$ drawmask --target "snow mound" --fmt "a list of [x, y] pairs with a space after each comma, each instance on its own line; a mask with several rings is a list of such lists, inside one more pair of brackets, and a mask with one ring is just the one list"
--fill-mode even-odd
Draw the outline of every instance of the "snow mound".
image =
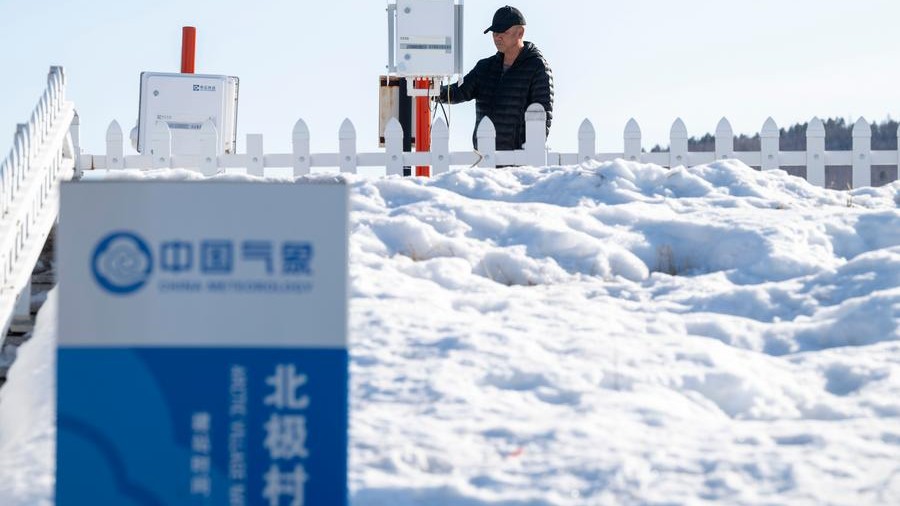
[[10, 370], [7, 383], [0, 390], [0, 505], [51, 505], [55, 481], [56, 393], [56, 320], [57, 292], [54, 288], [50, 293], [39, 314], [32, 338], [19, 347], [16, 360]]
[[[468, 261], [475, 273], [504, 284], [532, 286], [568, 282], [589, 277], [646, 280], [651, 272], [694, 275], [721, 271], [731, 273], [731, 280], [747, 284], [778, 281], [819, 271], [821, 267], [837, 268], [847, 259], [873, 249], [900, 244], [894, 200], [898, 186], [853, 192], [836, 192], [815, 187], [780, 170], [762, 173], [733, 160], [703, 166], [670, 170], [657, 166], [618, 161], [577, 167], [515, 168], [502, 170], [474, 169], [451, 172], [431, 180], [380, 179], [355, 182], [354, 233], [367, 236], [366, 245], [372, 252], [406, 256], [415, 261], [454, 257]], [[759, 223], [758, 214], [767, 213], [768, 223]], [[894, 209], [871, 213], [871, 209], [888, 206]], [[839, 211], [838, 220], [823, 219]]]

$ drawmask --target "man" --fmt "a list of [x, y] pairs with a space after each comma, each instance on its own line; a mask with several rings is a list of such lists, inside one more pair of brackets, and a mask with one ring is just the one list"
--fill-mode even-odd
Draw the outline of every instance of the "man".
[[493, 56], [480, 60], [465, 77], [462, 83], [441, 87], [438, 99], [441, 102], [454, 104], [476, 99], [476, 131], [473, 135], [473, 144], [477, 148], [477, 128], [483, 117], [490, 117], [497, 131], [496, 150], [517, 150], [523, 147], [525, 140], [525, 112], [528, 106], [534, 103], [542, 104], [547, 113], [546, 127], [548, 135], [552, 119], [553, 91], [552, 71], [541, 53], [532, 42], [524, 41], [526, 21], [521, 12], [514, 7], [506, 6], [497, 10], [490, 25], [483, 33], [493, 32], [493, 40], [498, 52]]

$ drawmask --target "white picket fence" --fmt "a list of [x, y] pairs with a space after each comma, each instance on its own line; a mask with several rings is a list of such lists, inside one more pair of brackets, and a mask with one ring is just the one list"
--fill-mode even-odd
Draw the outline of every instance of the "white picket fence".
[[715, 150], [711, 152], [688, 152], [688, 135], [686, 126], [680, 118], [675, 121], [670, 130], [670, 151], [653, 153], [642, 152], [640, 127], [633, 118], [626, 124], [624, 135], [624, 153], [595, 154], [595, 131], [590, 121], [584, 120], [579, 131], [579, 153], [575, 156], [563, 153], [554, 162], [562, 164], [573, 164], [592, 159], [604, 161], [620, 158], [671, 167], [700, 165], [722, 159], [737, 159], [749, 165], [765, 170], [789, 167], [806, 166], [807, 181], [818, 186], [825, 186], [825, 166], [852, 166], [852, 187], [857, 188], [872, 185], [872, 165], [900, 165], [900, 151], [871, 151], [871, 128], [864, 118], [860, 118], [855, 124], [852, 131], [852, 151], [825, 151], [825, 124], [816, 116], [807, 125], [807, 151], [779, 151], [780, 132], [775, 122], [770, 116], [765, 122], [760, 132], [761, 151], [734, 151], [734, 131], [726, 118], [721, 119], [715, 131]]
[[397, 120], [391, 120], [385, 129], [385, 151], [368, 153], [357, 153], [356, 131], [349, 119], [345, 119], [338, 132], [339, 148], [338, 153], [310, 153], [310, 130], [302, 119], [296, 122], [292, 135], [292, 153], [264, 154], [262, 134], [248, 134], [245, 154], [216, 155], [217, 132], [210, 121], [202, 127], [201, 134], [207, 154], [195, 156], [173, 155], [171, 151], [171, 133], [165, 122], [158, 122], [150, 135], [150, 154], [124, 156], [123, 134], [119, 124], [113, 120], [107, 131], [107, 150], [105, 155], [81, 155], [79, 165], [82, 170], [103, 169], [191, 168], [210, 175], [228, 169], [244, 168], [252, 175], [266, 175], [268, 168], [293, 169], [294, 176], [307, 175], [312, 167], [337, 167], [344, 172], [356, 172], [358, 167], [384, 167], [387, 175], [401, 174], [404, 166], [432, 166], [432, 174], [444, 173], [452, 166], [477, 165], [481, 167], [495, 167], [499, 165], [575, 165], [589, 160], [606, 161], [622, 159], [671, 167], [696, 165], [732, 158], [763, 170], [804, 166], [810, 183], [825, 186], [825, 166], [852, 166], [852, 187], [870, 186], [872, 182], [871, 171], [873, 165], [899, 165], [900, 151], [871, 151], [871, 128], [863, 117], [853, 127], [853, 151], [825, 151], [825, 129], [822, 120], [814, 117], [807, 127], [807, 151], [779, 151], [779, 128], [770, 117], [760, 130], [761, 150], [748, 152], [734, 151], [733, 129], [724, 117], [716, 127], [715, 152], [693, 152], [688, 150], [688, 131], [683, 121], [678, 118], [671, 127], [669, 152], [643, 152], [640, 128], [635, 120], [630, 120], [625, 127], [623, 152], [597, 153], [595, 128], [586, 118], [578, 131], [578, 153], [557, 153], [546, 150], [545, 113], [540, 104], [532, 104], [526, 113], [526, 142], [524, 150], [495, 151], [496, 130], [488, 117], [479, 124], [476, 134], [480, 151], [450, 152], [447, 124], [440, 117], [433, 125], [431, 151], [419, 153], [402, 151], [402, 130]]
[[62, 67], [51, 67], [48, 75], [47, 86], [27, 123], [18, 125], [11, 152], [0, 164], [0, 326], [0, 345], [14, 317], [29, 317], [31, 274], [58, 214], [58, 188], [61, 181], [71, 179], [74, 174], [76, 149], [73, 140], [72, 125], [78, 134], [74, 104], [65, 99], [65, 75]]
[[473, 151], [449, 152], [449, 130], [443, 119], [438, 119], [433, 126], [431, 152], [403, 152], [403, 129], [395, 118], [385, 126], [385, 151], [370, 153], [358, 153], [355, 126], [346, 118], [339, 129], [339, 151], [335, 153], [310, 153], [310, 130], [302, 119], [296, 122], [292, 135], [292, 153], [280, 154], [264, 154], [262, 134], [248, 134], [246, 138], [246, 153], [217, 155], [216, 149], [218, 133], [210, 120], [200, 130], [200, 144], [207, 153], [199, 155], [184, 155], [172, 154], [171, 132], [165, 122], [157, 122], [149, 134], [149, 152], [141, 155], [124, 155], [123, 134], [118, 122], [113, 121], [107, 129], [107, 149], [105, 155], [80, 155], [79, 170], [111, 169], [189, 168], [213, 175], [223, 169], [246, 168], [249, 174], [263, 176], [266, 168], [292, 168], [295, 176], [309, 174], [312, 167], [337, 167], [344, 172], [356, 172], [357, 167], [384, 167], [387, 175], [402, 174], [403, 166], [431, 166], [434, 174], [448, 171], [450, 166], [473, 165], [492, 167], [499, 165], [547, 165], [545, 126], [546, 114], [540, 104], [533, 104], [526, 113], [526, 149], [513, 151], [495, 151], [496, 130], [489, 118], [481, 122], [477, 131], [478, 143], [482, 148], [480, 154]]

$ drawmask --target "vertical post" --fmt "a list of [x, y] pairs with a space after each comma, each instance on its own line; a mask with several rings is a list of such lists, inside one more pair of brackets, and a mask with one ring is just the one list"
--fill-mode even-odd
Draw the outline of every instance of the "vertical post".
[[384, 134], [385, 138], [386, 166], [386, 175], [390, 176], [393, 175], [403, 176], [403, 141], [404, 133], [400, 122], [395, 118], [391, 118], [386, 125]]
[[871, 161], [870, 157], [871, 147], [871, 128], [862, 116], [854, 126], [852, 131], [853, 143], [852, 186], [856, 188], [871, 186]]
[[734, 157], [733, 129], [727, 119], [723, 117], [719, 122], [716, 129], [715, 140], [715, 159], [726, 159]]
[[592, 159], [596, 152], [596, 132], [590, 120], [584, 119], [579, 128], [578, 133], [578, 163], [584, 163]]
[[769, 117], [765, 122], [760, 132], [761, 148], [761, 170], [771, 170], [780, 168], [779, 153], [779, 141], [780, 135], [779, 130], [773, 118]]
[[489, 117], [485, 116], [480, 122], [476, 130], [477, 148], [482, 157], [478, 164], [479, 167], [483, 167], [492, 168], [496, 167], [496, 161], [495, 157], [496, 149], [496, 130], [492, 122]]
[[542, 167], [547, 165], [546, 137], [547, 133], [546, 126], [547, 114], [542, 105], [538, 103], [533, 103], [526, 108], [525, 117], [526, 129], [525, 158], [527, 164], [536, 167]]
[[246, 138], [247, 148], [247, 164], [248, 174], [261, 177], [264, 176], [264, 162], [263, 139], [262, 134], [247, 134]]
[[191, 26], [184, 26], [183, 28], [181, 62], [181, 73], [193, 74], [195, 67], [196, 41], [196, 28]]
[[439, 117], [432, 130], [432, 159], [433, 175], [444, 173], [448, 172], [450, 167], [449, 142], [449, 131], [448, 127], [442, 118]]
[[347, 118], [342, 123], [339, 130], [339, 136], [340, 168], [341, 172], [348, 172], [357, 173], [356, 140], [356, 135], [355, 128], [350, 120]]
[[113, 120], [108, 127], [106, 135], [106, 169], [124, 169], [123, 144], [123, 135], [121, 127], [116, 120]]
[[807, 181], [811, 184], [824, 188], [826, 185], [825, 160], [825, 138], [826, 134], [824, 123], [818, 118], [814, 116], [807, 126], [806, 136], [807, 138]]
[[639, 126], [635, 119], [631, 118], [626, 125], [624, 133], [624, 155], [626, 160], [633, 161], [641, 161], [641, 140], [642, 134]]
[[202, 126], [199, 134], [200, 160], [199, 168], [204, 175], [213, 175], [217, 173], [218, 169], [218, 156], [217, 152], [218, 142], [218, 132], [212, 120], [207, 120]]
[[[430, 150], [431, 122], [430, 97], [426, 94], [425, 96], [416, 96], [416, 152], [427, 152]], [[415, 80], [415, 88], [420, 89], [429, 90], [431, 85], [429, 79], [424, 78]], [[429, 166], [416, 166], [416, 176], [429, 176]]]
[[302, 175], [306, 175], [310, 173], [311, 162], [310, 157], [310, 133], [307, 125], [302, 119], [298, 119], [294, 126], [292, 133], [292, 141], [294, 177], [298, 177]]
[[686, 126], [680, 118], [677, 118], [670, 130], [670, 168], [681, 166], [686, 166], [688, 163], [688, 138]]

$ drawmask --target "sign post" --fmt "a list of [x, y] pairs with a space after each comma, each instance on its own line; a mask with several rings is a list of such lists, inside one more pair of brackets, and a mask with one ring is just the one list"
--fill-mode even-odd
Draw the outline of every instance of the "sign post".
[[233, 182], [130, 182], [67, 183], [62, 187], [58, 253], [60, 280], [58, 391], [57, 505], [91, 504], [346, 505], [348, 390], [347, 317], [348, 196], [345, 184], [280, 184]]

